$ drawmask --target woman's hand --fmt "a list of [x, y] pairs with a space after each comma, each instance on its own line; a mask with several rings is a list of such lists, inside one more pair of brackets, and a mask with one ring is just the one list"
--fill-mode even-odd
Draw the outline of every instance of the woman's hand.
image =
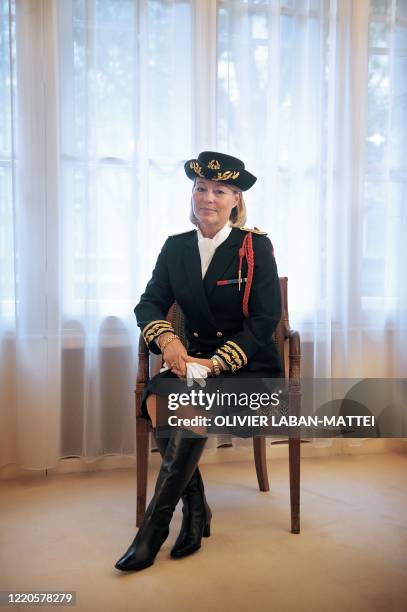
[[[189, 358], [186, 350], [180, 339], [176, 338], [167, 344], [163, 352], [163, 358], [167, 365], [173, 373], [180, 377], [186, 377], [186, 360]], [[164, 333], [159, 338], [159, 345], [161, 346], [169, 336], [174, 335], [171, 333]]]

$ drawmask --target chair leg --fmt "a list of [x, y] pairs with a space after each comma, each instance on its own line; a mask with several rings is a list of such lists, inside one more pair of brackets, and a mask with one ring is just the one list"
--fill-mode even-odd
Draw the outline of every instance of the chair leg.
[[266, 443], [265, 445], [266, 438], [263, 436], [253, 437], [254, 458], [257, 476], [260, 491], [269, 491], [269, 485], [267, 469], [266, 454]]
[[300, 534], [300, 438], [289, 438], [289, 466], [290, 488], [291, 516], [291, 532], [295, 534]]
[[147, 485], [148, 458], [149, 442], [149, 429], [147, 420], [143, 418], [136, 418], [136, 442], [137, 446], [136, 450], [137, 464], [137, 503], [136, 526], [140, 526], [144, 516], [146, 507]]

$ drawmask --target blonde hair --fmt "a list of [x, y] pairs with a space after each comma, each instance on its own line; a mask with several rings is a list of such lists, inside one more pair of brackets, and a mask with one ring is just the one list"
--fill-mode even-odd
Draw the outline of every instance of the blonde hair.
[[[246, 206], [243, 195], [243, 192], [232, 185], [226, 184], [234, 193], [238, 194], [238, 201], [235, 207], [232, 208], [229, 219], [229, 225], [232, 227], [240, 227], [245, 225], [247, 218], [247, 213]], [[191, 196], [191, 206], [189, 218], [192, 224], [198, 227], [198, 220], [195, 216], [193, 209], [193, 202]], [[194, 190], [196, 180], [195, 178], [193, 185]]]

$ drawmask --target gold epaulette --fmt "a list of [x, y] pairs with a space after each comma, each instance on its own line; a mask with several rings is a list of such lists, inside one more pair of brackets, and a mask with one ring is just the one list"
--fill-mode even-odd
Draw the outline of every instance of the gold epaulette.
[[243, 226], [239, 228], [239, 229], [243, 231], [250, 232], [260, 235], [267, 235], [267, 232], [262, 231], [255, 227], [256, 228], [250, 228]]
[[182, 235], [188, 234], [197, 231], [193, 229], [194, 230], [189, 230], [182, 232], [169, 235], [169, 237], [172, 237]]

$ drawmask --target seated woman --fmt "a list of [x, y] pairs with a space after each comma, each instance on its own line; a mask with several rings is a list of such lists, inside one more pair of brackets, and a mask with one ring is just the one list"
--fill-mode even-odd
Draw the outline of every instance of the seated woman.
[[[273, 333], [281, 317], [281, 302], [279, 281], [271, 242], [262, 231], [245, 228], [246, 210], [242, 192], [248, 190], [257, 180], [239, 159], [222, 153], [205, 152], [185, 163], [185, 172], [193, 182], [190, 219], [197, 229], [169, 237], [163, 246], [151, 278], [135, 310], [138, 324], [151, 351], [157, 354], [161, 352], [168, 369], [149, 380], [143, 399], [143, 414], [156, 427], [157, 395], [162, 393], [159, 381], [171, 377], [186, 377], [187, 363], [196, 363], [206, 367], [213, 376], [275, 378], [281, 376], [281, 366], [273, 338]], [[170, 555], [176, 558], [188, 555], [200, 548], [202, 538], [210, 535], [211, 512], [206, 501], [202, 479], [198, 465], [207, 438], [204, 432], [195, 431], [195, 437], [185, 436], [181, 428], [173, 427], [169, 438], [155, 437], [163, 459], [153, 496], [135, 539], [114, 567], [124, 571], [139, 570], [152, 565], [161, 546], [168, 536], [170, 522], [176, 505], [181, 497], [183, 501], [183, 520], [180, 534]], [[187, 347], [182, 343], [165, 317], [174, 300], [178, 303], [185, 316]]]

